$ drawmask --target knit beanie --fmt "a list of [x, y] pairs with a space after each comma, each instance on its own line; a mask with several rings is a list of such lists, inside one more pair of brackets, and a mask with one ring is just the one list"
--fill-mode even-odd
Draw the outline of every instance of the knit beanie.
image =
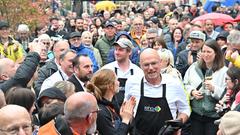
[[58, 88], [54, 87], [49, 87], [51, 88], [48, 88], [41, 92], [37, 100], [37, 104], [40, 109], [42, 106], [42, 99], [43, 97], [47, 97], [53, 99], [58, 99], [65, 102], [67, 98], [62, 91]]
[[240, 133], [240, 126], [239, 122], [240, 116], [240, 112], [234, 111], [230, 111], [224, 115], [221, 119], [220, 125], [219, 127], [222, 132], [223, 135], [239, 135]]

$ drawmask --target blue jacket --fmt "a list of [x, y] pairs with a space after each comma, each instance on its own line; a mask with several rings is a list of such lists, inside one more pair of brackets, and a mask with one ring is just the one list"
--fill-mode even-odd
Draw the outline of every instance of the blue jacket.
[[94, 54], [92, 50], [88, 48], [86, 48], [82, 43], [79, 47], [75, 47], [71, 45], [71, 49], [75, 50], [77, 53], [77, 55], [79, 55], [83, 54], [88, 55], [91, 60], [93, 64], [93, 72], [95, 72], [99, 69], [98, 64], [94, 56]]
[[182, 41], [179, 43], [177, 48], [175, 48], [175, 45], [173, 41], [169, 42], [166, 43], [167, 47], [172, 53], [174, 57], [174, 64], [176, 62], [176, 58], [179, 52], [180, 52], [185, 49], [185, 45], [182, 49], [182, 46], [184, 42], [184, 40], [180, 40]]

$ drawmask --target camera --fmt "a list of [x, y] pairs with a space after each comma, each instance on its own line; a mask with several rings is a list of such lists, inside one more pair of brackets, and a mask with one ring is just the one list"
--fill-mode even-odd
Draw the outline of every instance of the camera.
[[191, 51], [191, 55], [197, 55], [198, 52], [196, 51]]
[[230, 110], [229, 106], [228, 108], [225, 102], [223, 105], [223, 106], [216, 111], [220, 117], [221, 116], [222, 116]]

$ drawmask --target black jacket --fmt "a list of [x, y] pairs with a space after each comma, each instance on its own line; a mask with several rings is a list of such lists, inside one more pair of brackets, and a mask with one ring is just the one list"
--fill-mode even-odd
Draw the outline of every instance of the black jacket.
[[[128, 133], [129, 126], [126, 124], [124, 122], [123, 124], [119, 115], [113, 111], [111, 110], [114, 110], [113, 104], [105, 99], [98, 101], [99, 109], [100, 107], [100, 112], [98, 113], [97, 120], [97, 130], [99, 131], [100, 135], [127, 135]], [[119, 122], [117, 127], [116, 121], [117, 122]]]
[[77, 79], [75, 75], [74, 74], [67, 80], [70, 82], [74, 84], [75, 88], [75, 92], [84, 91], [83, 87]]
[[51, 37], [61, 37], [65, 39], [67, 38], [67, 32], [66, 32], [62, 30], [58, 31], [54, 31], [49, 28], [47, 32], [45, 33], [47, 34]]
[[[185, 74], [185, 73], [189, 67], [191, 65], [188, 65], [188, 54], [189, 50], [184, 50], [180, 52], [177, 56], [176, 62], [175, 65], [177, 70], [181, 73], [183, 79]], [[197, 53], [192, 53], [193, 58], [193, 62], [196, 62], [197, 58]]]
[[36, 70], [40, 60], [40, 57], [38, 53], [34, 52], [30, 52], [26, 57], [24, 61], [18, 68], [15, 75], [13, 77], [6, 81], [2, 81], [0, 84], [0, 88], [4, 93], [12, 87], [15, 86], [27, 87], [28, 82], [30, 81]]
[[58, 70], [58, 68], [53, 58], [52, 60], [51, 60], [44, 65], [44, 66], [39, 69], [38, 74], [38, 79], [33, 83], [35, 84], [34, 87], [35, 92], [37, 96], [38, 96], [41, 89], [42, 84], [46, 78], [50, 77], [50, 76]]

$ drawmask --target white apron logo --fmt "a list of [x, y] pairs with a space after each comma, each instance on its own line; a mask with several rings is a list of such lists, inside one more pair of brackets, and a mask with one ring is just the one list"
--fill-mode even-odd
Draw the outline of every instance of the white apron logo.
[[161, 111], [161, 107], [160, 106], [152, 107], [148, 106], [144, 106], [144, 111], [151, 112], [160, 112]]

